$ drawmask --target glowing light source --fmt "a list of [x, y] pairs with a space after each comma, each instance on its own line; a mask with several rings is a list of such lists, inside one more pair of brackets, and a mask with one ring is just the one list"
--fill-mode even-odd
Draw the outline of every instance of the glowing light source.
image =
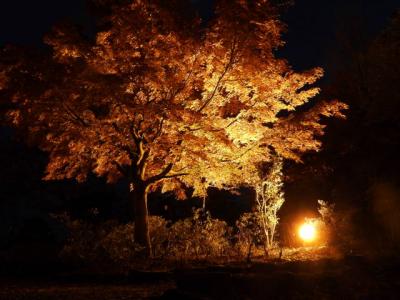
[[310, 242], [316, 239], [316, 230], [315, 225], [310, 222], [307, 222], [300, 226], [299, 231], [299, 235], [301, 239], [305, 242]]

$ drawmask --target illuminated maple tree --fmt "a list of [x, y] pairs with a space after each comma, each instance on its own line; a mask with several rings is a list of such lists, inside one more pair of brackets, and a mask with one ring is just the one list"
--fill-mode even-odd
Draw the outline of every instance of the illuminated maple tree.
[[135, 209], [135, 241], [145, 247], [147, 254], [151, 254], [148, 229], [147, 194], [159, 186], [164, 191], [174, 191], [179, 198], [185, 198], [185, 187], [194, 187], [194, 196], [205, 196], [208, 187], [227, 188], [245, 184], [255, 185], [260, 183], [258, 165], [277, 155], [286, 159], [300, 160], [301, 153], [320, 148], [317, 136], [323, 133], [324, 126], [320, 123], [321, 116], [342, 116], [341, 111], [346, 106], [338, 101], [320, 102], [297, 114], [296, 110], [318, 94], [319, 89], [311, 86], [322, 76], [322, 70], [318, 68], [301, 73], [294, 72], [287, 61], [274, 57], [274, 51], [283, 44], [280, 36], [285, 26], [278, 20], [278, 13], [268, 0], [248, 1], [217, 1], [214, 18], [205, 24], [181, 10], [183, 1], [145, 1], [135, 0], [128, 4], [115, 6], [104, 22], [105, 29], [97, 34], [95, 42], [82, 38], [78, 32], [67, 26], [59, 26], [44, 40], [53, 49], [53, 58], [42, 56], [36, 59], [21, 53], [9, 60], [3, 50], [2, 94], [12, 106], [8, 113], [9, 119], [45, 151], [50, 154], [45, 179], [56, 180], [71, 178], [84, 181], [89, 173], [106, 177], [110, 183], [127, 177]]

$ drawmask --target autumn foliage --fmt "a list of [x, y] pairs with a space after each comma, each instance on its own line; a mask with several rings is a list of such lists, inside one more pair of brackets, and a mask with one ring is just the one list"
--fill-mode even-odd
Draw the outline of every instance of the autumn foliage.
[[41, 53], [34, 56], [11, 48], [3, 49], [1, 58], [2, 70], [0, 81], [2, 100], [6, 102], [8, 120], [24, 134], [28, 140], [50, 154], [44, 179], [49, 180], [73, 178], [83, 182], [90, 173], [106, 177], [110, 184], [124, 178], [129, 185], [135, 209], [135, 241], [145, 246], [147, 254], [151, 253], [147, 211], [147, 192], [160, 187], [163, 192], [172, 191], [180, 198], [185, 198], [186, 187], [193, 187], [195, 196], [205, 196], [209, 187], [229, 188], [244, 184], [255, 186], [260, 183], [259, 165], [276, 157], [300, 161], [301, 153], [319, 149], [320, 143], [316, 137], [324, 133], [321, 117], [341, 116], [345, 105], [338, 101], [318, 102], [299, 112], [320, 90], [312, 85], [322, 76], [323, 70], [317, 68], [300, 73], [294, 72], [286, 60], [275, 57], [274, 51], [283, 45], [281, 34], [285, 27], [279, 20], [279, 13], [269, 1], [216, 1], [215, 15], [207, 24], [188, 12], [183, 1], [148, 1], [134, 0], [129, 3], [114, 6], [94, 40], [87, 39], [71, 26], [64, 25], [56, 27], [44, 40], [51, 49], [51, 57]]

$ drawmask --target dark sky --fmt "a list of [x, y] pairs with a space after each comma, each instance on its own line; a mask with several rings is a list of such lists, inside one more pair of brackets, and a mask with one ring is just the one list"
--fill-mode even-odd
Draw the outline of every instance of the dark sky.
[[[382, 29], [396, 9], [400, 8], [400, 0], [296, 0], [294, 4], [283, 17], [284, 21], [288, 24], [289, 32], [284, 36], [287, 43], [286, 47], [281, 51], [281, 55], [287, 58], [296, 69], [302, 69], [317, 66], [326, 66], [331, 53], [337, 51], [338, 46], [336, 35], [339, 30], [346, 31], [350, 24], [356, 20], [362, 20], [363, 24], [362, 29], [364, 35], [371, 36]], [[40, 44], [42, 37], [51, 27], [54, 23], [62, 19], [68, 19], [80, 24], [89, 31], [93, 24], [93, 20], [86, 15], [84, 0], [67, 0], [47, 1], [17, 0], [11, 1], [2, 0], [0, 6], [0, 46], [8, 43], [29, 44]], [[191, 0], [198, 5], [202, 14], [208, 14], [213, 0]]]
[[2, 0], [0, 3], [0, 42], [3, 46], [6, 43], [31, 44], [38, 44], [41, 42], [43, 35], [49, 31], [53, 24], [62, 19], [68, 18], [78, 23], [84, 23], [87, 16], [85, 13], [85, 4], [84, 0], [58, 0], [54, 1], [38, 0], [34, 1], [30, 0]]
[[400, 9], [400, 0], [295, 0], [295, 5], [289, 9], [287, 13], [283, 16], [284, 21], [288, 24], [288, 32], [284, 39], [287, 43], [283, 53], [295, 67], [302, 69], [312, 67], [316, 65], [326, 67], [330, 56], [340, 48], [340, 42], [337, 38], [338, 34], [352, 34], [348, 31], [354, 31], [356, 26], [359, 25], [356, 35], [360, 34], [368, 38], [371, 38], [385, 28], [396, 9]]

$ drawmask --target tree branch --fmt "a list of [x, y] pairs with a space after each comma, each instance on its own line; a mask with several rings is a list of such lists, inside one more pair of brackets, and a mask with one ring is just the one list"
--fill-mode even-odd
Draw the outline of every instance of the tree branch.
[[190, 173], [175, 173], [177, 174], [172, 174], [164, 176], [164, 178], [175, 178], [177, 177], [190, 175]]
[[261, 143], [257, 142], [247, 148], [243, 153], [239, 154], [236, 158], [230, 159], [222, 159], [219, 161], [223, 163], [234, 162], [238, 160], [243, 157], [243, 156], [254, 148], [260, 145], [260, 144]]
[[229, 60], [225, 66], [223, 71], [218, 79], [218, 80], [210, 96], [209, 97], [200, 108], [197, 112], [201, 112], [212, 100], [216, 94], [217, 91], [223, 78], [224, 78], [226, 74], [234, 63], [234, 60], [236, 51], [236, 41], [235, 39], [232, 43], [232, 47], [231, 47]]
[[130, 176], [129, 175], [129, 173], [126, 167], [122, 166], [122, 165], [115, 161], [113, 161], [112, 164], [115, 165], [119, 172], [126, 177]]
[[119, 147], [119, 148], [127, 153], [132, 162], [136, 162], [139, 158], [139, 156], [136, 152], [132, 151], [131, 147], [130, 147], [126, 145], [123, 145]]
[[160, 137], [162, 133], [163, 125], [165, 119], [163, 116], [159, 122], [159, 125], [156, 132], [155, 132], [154, 136], [151, 140], [151, 142], [153, 142], [158, 138]]
[[144, 150], [144, 151], [140, 157], [137, 163], [138, 168], [141, 169], [142, 169], [146, 162], [148, 157], [149, 157], [150, 152], [148, 150]]
[[138, 133], [138, 132], [135, 127], [134, 124], [131, 124], [130, 129], [130, 134], [133, 141], [135, 143], [136, 149], [139, 155], [139, 158], [143, 153], [143, 143], [142, 139]]
[[150, 184], [154, 183], [166, 177], [171, 170], [172, 170], [173, 165], [174, 164], [170, 163], [157, 175], [153, 176], [146, 180], [147, 183]]
[[[132, 147], [128, 145], [116, 145], [118, 148], [126, 152], [133, 163], [136, 163], [139, 159], [139, 154], [132, 150]], [[111, 125], [117, 133], [121, 134], [121, 135], [125, 136], [124, 132], [121, 129], [115, 122], [112, 122]]]
[[67, 105], [68, 104], [63, 103], [62, 105], [66, 112], [76, 121], [85, 127], [88, 127], [89, 125], [88, 123], [75, 112], [74, 112], [72, 108]]

